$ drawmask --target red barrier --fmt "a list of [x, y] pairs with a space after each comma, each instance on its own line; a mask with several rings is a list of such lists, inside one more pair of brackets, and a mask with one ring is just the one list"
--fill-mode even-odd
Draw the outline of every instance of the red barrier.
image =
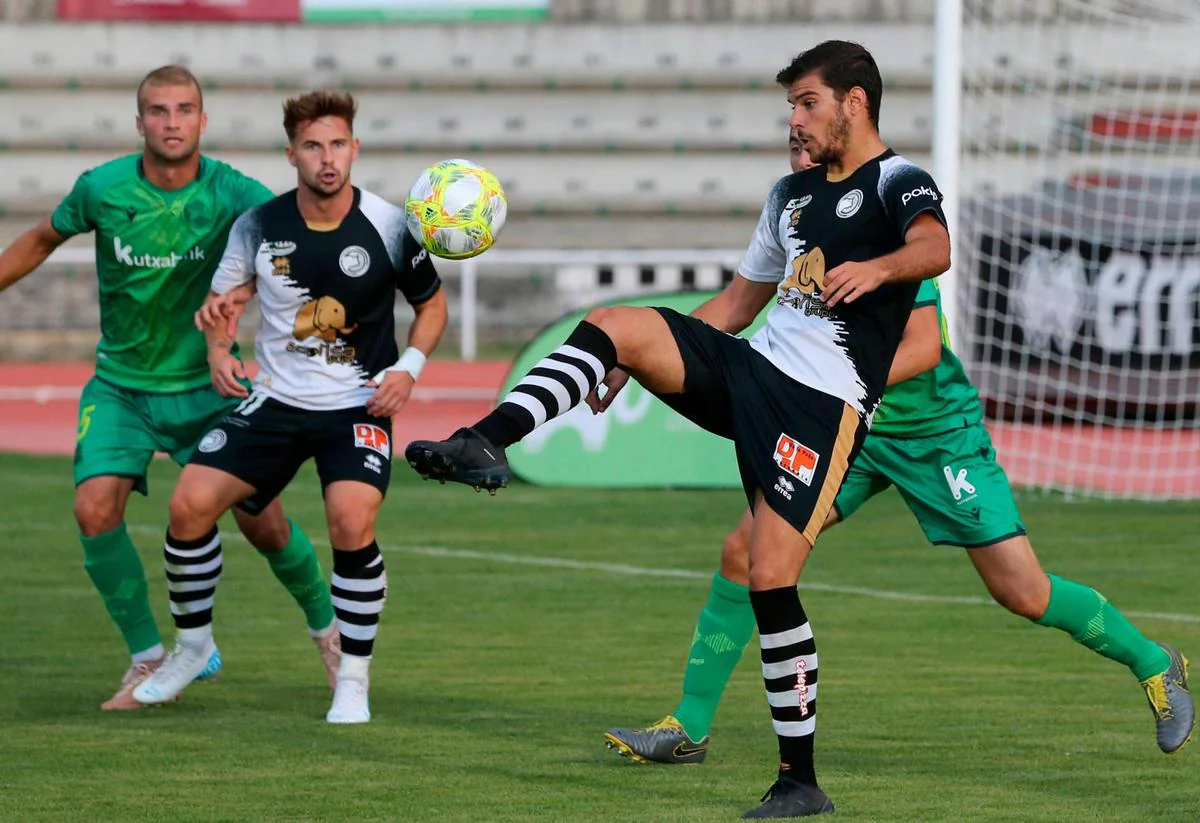
[[299, 22], [301, 18], [300, 0], [132, 0], [58, 0], [57, 13], [60, 20], [96, 21], [136, 20], [140, 21], [287, 22]]
[[[1128, 428], [1106, 428], [995, 423], [989, 424], [1001, 462], [1014, 485], [1087, 488], [1120, 496], [1177, 497], [1193, 494], [1200, 485], [1200, 466], [1183, 464], [1179, 456], [1200, 453], [1200, 430], [1158, 432]], [[64, 455], [72, 453], [76, 433], [78, 392], [93, 373], [91, 363], [9, 363], [0, 365], [0, 452]], [[506, 361], [466, 362], [432, 360], [424, 370], [417, 392], [395, 421], [395, 440], [439, 439], [485, 415], [494, 405], [510, 364]]]
[[[92, 375], [92, 365], [85, 363], [0, 363], [0, 452], [63, 455], [72, 454], [77, 430], [77, 403], [79, 391]], [[396, 439], [406, 441], [414, 439], [441, 439], [458, 428], [474, 422], [494, 407], [498, 391], [509, 367], [508, 361], [465, 362], [432, 360], [426, 367], [412, 399], [395, 421]]]

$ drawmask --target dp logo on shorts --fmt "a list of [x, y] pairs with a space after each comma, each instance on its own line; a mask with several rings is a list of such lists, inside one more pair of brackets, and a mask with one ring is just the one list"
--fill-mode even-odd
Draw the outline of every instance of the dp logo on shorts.
[[781, 433], [775, 447], [774, 460], [779, 467], [806, 485], [810, 486], [819, 460], [819, 455], [790, 436]]

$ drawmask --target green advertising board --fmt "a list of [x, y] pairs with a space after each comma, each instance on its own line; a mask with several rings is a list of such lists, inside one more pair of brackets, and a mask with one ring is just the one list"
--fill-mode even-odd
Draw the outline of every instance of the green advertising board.
[[[594, 416], [585, 403], [538, 429], [507, 451], [511, 468], [525, 481], [539, 485], [608, 488], [674, 487], [679, 488], [741, 488], [732, 443], [701, 429], [666, 406], [636, 382], [631, 380], [606, 412]], [[582, 310], [566, 316], [544, 330], [519, 354], [504, 384], [505, 393], [540, 360], [560, 345], [588, 312]], [[688, 314], [716, 292], [688, 292], [622, 300], [619, 305], [666, 306]], [[755, 332], [765, 319], [765, 312], [745, 334]]]
[[302, 0], [302, 19], [307, 22], [344, 23], [371, 21], [454, 21], [458, 20], [501, 21], [535, 20], [546, 18], [549, 0]]

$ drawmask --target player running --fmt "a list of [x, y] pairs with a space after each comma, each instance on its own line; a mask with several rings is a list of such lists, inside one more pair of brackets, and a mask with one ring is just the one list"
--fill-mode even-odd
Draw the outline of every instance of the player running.
[[[206, 121], [201, 90], [197, 79], [183, 66], [164, 66], [149, 73], [137, 88], [137, 130], [144, 139], [143, 152], [114, 160], [82, 174], [53, 214], [20, 236], [0, 257], [0, 291], [29, 274], [71, 235], [94, 231], [101, 328], [95, 375], [82, 390], [74, 464], [75, 512], [84, 553], [84, 567], [133, 657], [119, 690], [100, 707], [104, 710], [141, 708], [130, 692], [163, 663], [164, 649], [149, 603], [145, 571], [123, 520], [130, 491], [148, 492], [147, 467], [155, 451], [167, 452], [177, 464], [185, 464], [203, 434], [229, 411], [232, 403], [212, 389], [204, 336], [193, 327], [193, 314], [203, 302], [231, 224], [243, 211], [274, 197], [262, 184], [199, 152]], [[340, 665], [333, 609], [313, 547], [304, 532], [275, 505], [254, 516], [237, 512], [238, 525], [305, 612], [307, 623], [328, 671]], [[200, 673], [213, 675], [220, 667], [220, 656], [214, 645]]]
[[[1037, 624], [1061, 629], [1083, 646], [1127, 666], [1143, 687], [1156, 720], [1158, 746], [1166, 753], [1176, 752], [1190, 740], [1196, 711], [1188, 690], [1187, 660], [1176, 648], [1147, 640], [1104, 596], [1080, 584], [1044, 573], [1032, 549], [1005, 474], [995, 457], [979, 397], [949, 343], [936, 280], [923, 282], [889, 375], [888, 386], [860, 455], [854, 461], [826, 519], [825, 529], [848, 518], [867, 500], [895, 484], [931, 543], [969, 548], [969, 556], [994, 599], [1010, 611]], [[724, 541], [720, 566], [695, 629], [682, 684], [682, 696], [674, 712], [646, 728], [609, 728], [605, 735], [608, 746], [640, 762], [678, 764], [703, 762], [708, 751], [710, 726], [729, 679], [755, 628], [747, 580], [752, 514], [748, 511]], [[793, 131], [788, 144], [794, 173], [810, 165], [800, 139]], [[616, 379], [603, 399], [589, 397], [594, 412], [606, 410], [624, 383]]]
[[[298, 188], [247, 212], [235, 224], [200, 318], [219, 333], [233, 305], [248, 300], [251, 284], [259, 296], [262, 319], [255, 343], [260, 372], [251, 395], [205, 436], [183, 473], [172, 500], [165, 552], [172, 579], [189, 579], [192, 601], [173, 604], [178, 640], [166, 663], [133, 692], [144, 704], [172, 701], [202, 669], [212, 649], [212, 601], [218, 579], [205, 570], [222, 555], [216, 520], [233, 505], [257, 513], [273, 502], [307, 460], [314, 457], [322, 486], [333, 557], [332, 595], [341, 637], [342, 658], [327, 722], [344, 724], [369, 722], [369, 664], [386, 594], [385, 564], [376, 541], [375, 522], [391, 477], [391, 419], [406, 402], [427, 358], [441, 340], [447, 321], [446, 297], [429, 255], [406, 230], [404, 210], [350, 184], [350, 173], [360, 145], [352, 133], [356, 102], [348, 93], [313, 92], [284, 103], [288, 159], [297, 170]], [[403, 356], [397, 350], [393, 309], [398, 290], [416, 311]], [[227, 382], [237, 363], [229, 357], [214, 366], [216, 380]]]
[[[776, 77], [794, 108], [791, 124], [804, 137], [813, 160], [826, 165], [783, 178], [773, 187], [738, 275], [725, 290], [687, 317], [665, 309], [618, 307], [594, 309], [560, 348], [540, 362], [488, 417], [440, 442], [417, 441], [405, 453], [421, 475], [493, 488], [506, 482], [509, 472], [503, 449], [583, 400], [619, 366], [691, 421], [734, 442], [744, 490], [755, 513], [749, 551], [749, 597], [760, 633], [763, 677], [782, 762], [776, 780], [750, 818], [792, 817], [833, 811], [832, 801], [818, 788], [813, 760], [818, 664], [812, 632], [795, 588], [800, 572], [877, 406], [921, 281], [938, 275], [949, 267], [949, 242], [936, 185], [929, 175], [886, 147], [877, 133], [882, 81], [872, 55], [858, 44], [829, 40], [800, 55]], [[773, 300], [765, 327], [749, 341], [727, 333], [741, 331]]]

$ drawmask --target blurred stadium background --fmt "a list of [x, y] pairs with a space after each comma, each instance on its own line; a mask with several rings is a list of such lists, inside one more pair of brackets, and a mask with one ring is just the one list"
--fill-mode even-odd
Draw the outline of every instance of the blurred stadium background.
[[[1047, 570], [1096, 586], [1153, 638], [1200, 649], [1198, 535], [1200, 522], [1200, 5], [1192, 0], [231, 0], [0, 0], [0, 246], [47, 213], [86, 167], [136, 149], [134, 83], [159, 64], [185, 62], [206, 84], [207, 150], [284, 191], [295, 181], [282, 155], [281, 98], [319, 85], [352, 88], [360, 97], [358, 184], [398, 201], [423, 166], [464, 154], [493, 168], [508, 190], [511, 217], [497, 247], [469, 266], [441, 263], [452, 298], [452, 331], [399, 420], [398, 437], [441, 436], [490, 407], [511, 359], [546, 324], [599, 301], [717, 288], [732, 275], [769, 187], [785, 170], [786, 104], [772, 77], [797, 52], [827, 37], [860, 40], [876, 54], [886, 82], [881, 124], [886, 141], [936, 174], [955, 222], [955, 269], [944, 279], [957, 350], [981, 388], [1002, 462], [1019, 485], [1077, 495], [1019, 493], [1022, 514]], [[6, 587], [0, 602], [0, 820], [588, 821], [729, 821], [753, 804], [778, 764], [753, 650], [734, 673], [702, 768], [639, 768], [603, 749], [605, 727], [649, 722], [674, 706], [690, 634], [725, 535], [745, 506], [739, 490], [549, 488], [519, 482], [495, 499], [427, 483], [398, 466], [378, 527], [389, 570], [389, 603], [372, 672], [372, 724], [349, 729], [322, 723], [329, 695], [299, 617], [230, 522], [216, 624], [226, 667], [216, 685], [192, 688], [177, 706], [115, 717], [95, 710], [127, 662], [82, 566], [70, 501], [76, 402], [98, 334], [91, 238], [82, 237], [0, 298], [0, 556]], [[1160, 757], [1143, 694], [1123, 670], [996, 609], [960, 550], [929, 546], [897, 494], [886, 493], [820, 541], [801, 586], [822, 650], [818, 770], [842, 820], [1142, 823], [1200, 818], [1196, 751]], [[574, 479], [689, 465], [670, 449], [685, 430], [674, 416], [641, 417], [649, 400], [631, 385], [608, 414], [551, 432]], [[175, 467], [154, 461], [150, 497], [133, 496], [125, 519], [145, 564], [160, 628], [171, 625], [161, 581], [161, 536]], [[328, 556], [319, 486], [310, 467], [284, 494], [284, 505]], [[579, 461], [579, 449], [621, 441], [628, 452]], [[733, 482], [730, 452], [711, 460], [714, 486]], [[638, 438], [605, 437], [616, 426], [643, 425]]]
[[[466, 359], [507, 359], [555, 317], [597, 302], [653, 292], [719, 288], [732, 275], [767, 190], [782, 173], [788, 109], [772, 76], [796, 52], [827, 37], [855, 39], [873, 49], [887, 84], [880, 125], [888, 143], [937, 175], [956, 218], [954, 276], [944, 278], [956, 348], [983, 392], [1005, 463], [1020, 484], [1123, 497], [1200, 497], [1200, 257], [1200, 89], [1200, 10], [1189, 0], [970, 0], [955, 4], [930, 0], [143, 0], [0, 0], [0, 245], [54, 207], [80, 172], [117, 153], [135, 150], [133, 85], [148, 69], [170, 61], [189, 65], [206, 84], [207, 150], [283, 191], [294, 182], [282, 156], [279, 102], [289, 92], [330, 85], [359, 92], [363, 146], [354, 181], [398, 201], [421, 168], [448, 155], [466, 155], [492, 168], [506, 186], [512, 215], [498, 248], [468, 266], [445, 263], [454, 326], [445, 347]], [[0, 298], [4, 360], [87, 361], [98, 333], [89, 237], [79, 237], [49, 266]]]

